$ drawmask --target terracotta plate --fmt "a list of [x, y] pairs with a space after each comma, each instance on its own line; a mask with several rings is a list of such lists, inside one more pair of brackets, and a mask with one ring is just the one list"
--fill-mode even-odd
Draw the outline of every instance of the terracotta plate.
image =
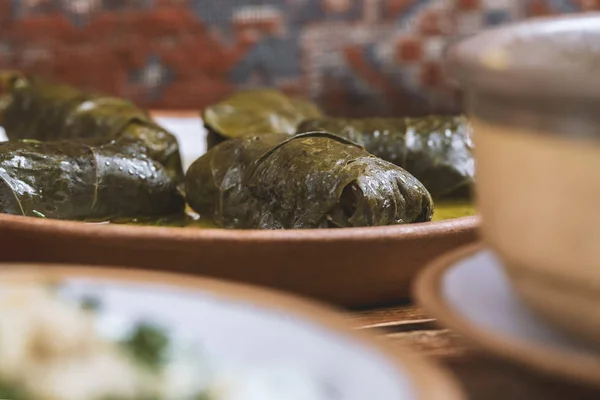
[[[476, 240], [477, 216], [445, 221], [402, 226], [321, 230], [271, 231], [248, 231], [209, 229], [194, 229], [101, 225], [0, 215], [0, 261], [48, 262], [105, 265], [175, 271], [228, 279], [279, 288], [347, 307], [363, 307], [395, 302], [408, 296], [412, 279], [425, 263], [453, 248]], [[205, 151], [205, 135], [199, 118], [188, 114], [171, 114], [160, 114], [158, 120], [177, 135], [186, 167]]]
[[299, 398], [296, 390], [309, 385], [321, 393], [317, 398], [325, 400], [363, 400], [371, 397], [381, 400], [458, 400], [463, 398], [459, 388], [449, 376], [428, 361], [398, 346], [390, 347], [373, 336], [350, 328], [339, 313], [317, 304], [267, 290], [215, 280], [133, 270], [129, 271], [78, 266], [9, 265], [4, 265], [0, 274], [0, 289], [21, 282], [44, 282], [54, 284], [59, 296], [74, 301], [91, 298], [98, 304], [96, 325], [101, 334], [118, 339], [120, 332], [127, 332], [139, 323], [150, 323], [164, 329], [172, 339], [185, 344], [187, 348], [200, 350], [197, 361], [207, 366], [208, 376], [235, 377], [229, 387], [249, 385], [251, 389], [273, 382], [281, 398]]
[[566, 379], [588, 382], [595, 385], [600, 385], [600, 350], [576, 341], [542, 320], [529, 310], [517, 295], [506, 276], [501, 262], [494, 252], [480, 245], [470, 245], [443, 256], [428, 266], [419, 278], [416, 285], [416, 295], [419, 302], [428, 312], [442, 323], [464, 335], [486, 350], [496, 355], [540, 371]]

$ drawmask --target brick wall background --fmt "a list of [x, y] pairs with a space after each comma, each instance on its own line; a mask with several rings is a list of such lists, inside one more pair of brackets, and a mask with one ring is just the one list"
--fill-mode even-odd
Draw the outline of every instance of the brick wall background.
[[314, 99], [329, 113], [337, 115], [393, 115], [456, 111], [459, 106], [458, 95], [444, 74], [441, 61], [444, 47], [457, 37], [473, 33], [485, 27], [535, 16], [600, 9], [600, 0], [0, 0], [0, 69], [14, 68], [65, 81], [78, 86], [129, 98], [146, 108], [198, 109], [240, 88], [269, 85], [277, 87], [291, 94]]

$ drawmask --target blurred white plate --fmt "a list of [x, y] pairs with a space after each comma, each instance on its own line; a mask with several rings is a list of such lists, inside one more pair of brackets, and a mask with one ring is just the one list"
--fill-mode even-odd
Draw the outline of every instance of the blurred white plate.
[[[17, 266], [4, 264], [0, 276], [0, 287], [18, 281], [52, 281], [60, 284], [62, 295], [78, 298], [92, 296], [100, 301], [101, 319], [125, 321], [130, 324], [147, 321], [166, 327], [174, 334], [185, 335], [201, 346], [210, 359], [231, 361], [254, 371], [260, 370], [275, 374], [288, 370], [322, 385], [325, 400], [363, 400], [367, 399], [388, 400], [457, 400], [463, 397], [449, 377], [425, 360], [395, 346], [389, 347], [363, 332], [350, 329], [341, 315], [322, 306], [268, 290], [214, 280], [167, 274], [98, 268], [49, 266]], [[295, 398], [284, 385], [281, 400]]]
[[416, 292], [419, 303], [444, 324], [464, 335], [492, 353], [538, 370], [565, 378], [589, 382], [600, 386], [600, 350], [589, 347], [570, 338], [533, 314], [520, 299], [511, 286], [503, 268], [501, 261], [494, 252], [480, 245], [471, 245], [452, 252], [439, 258], [426, 268], [417, 281]]

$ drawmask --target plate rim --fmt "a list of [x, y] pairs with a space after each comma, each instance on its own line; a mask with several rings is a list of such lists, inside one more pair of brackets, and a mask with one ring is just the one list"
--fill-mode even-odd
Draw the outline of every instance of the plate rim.
[[443, 325], [459, 333], [480, 349], [491, 355], [518, 365], [525, 366], [535, 371], [565, 379], [569, 381], [582, 382], [596, 386], [600, 386], [600, 362], [594, 362], [592, 358], [554, 349], [535, 343], [529, 343], [490, 331], [477, 325], [457, 312], [453, 308], [444, 298], [442, 290], [442, 284], [445, 273], [455, 267], [458, 262], [485, 250], [491, 248], [481, 241], [472, 244], [466, 245], [445, 254], [428, 264], [419, 274], [413, 286], [413, 295], [417, 303], [435, 318]]
[[52, 232], [66, 234], [75, 232], [79, 235], [88, 235], [97, 237], [106, 235], [112, 237], [116, 235], [129, 238], [175, 240], [184, 242], [197, 240], [248, 241], [288, 242], [293, 241], [314, 242], [333, 241], [398, 239], [400, 237], [420, 238], [434, 235], [441, 236], [454, 233], [458, 230], [467, 231], [476, 230], [480, 224], [480, 215], [462, 217], [448, 220], [398, 225], [370, 227], [330, 229], [290, 229], [274, 230], [209, 228], [195, 229], [176, 227], [164, 227], [87, 223], [82, 221], [60, 220], [5, 214], [0, 214], [0, 227], [6, 226], [11, 228], [30, 229], [45, 233]]
[[120, 269], [112, 267], [76, 265], [23, 263], [0, 263], [0, 278], [4, 279], [31, 282], [38, 282], [42, 279], [88, 278], [110, 281], [150, 284], [156, 284], [178, 290], [184, 289], [208, 293], [227, 300], [248, 304], [269, 310], [289, 313], [307, 322], [311, 322], [330, 331], [348, 338], [371, 349], [387, 359], [393, 365], [399, 377], [404, 371], [412, 384], [419, 400], [465, 400], [466, 398], [461, 385], [451, 372], [405, 345], [392, 344], [381, 337], [382, 331], [375, 329], [368, 332], [354, 327], [344, 315], [341, 310], [329, 305], [293, 294], [273, 289], [207, 277], [191, 276], [168, 272], [147, 271], [139, 269]]

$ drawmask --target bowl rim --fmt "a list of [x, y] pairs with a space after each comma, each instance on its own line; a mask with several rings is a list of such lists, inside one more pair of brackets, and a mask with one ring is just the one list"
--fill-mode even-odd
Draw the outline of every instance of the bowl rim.
[[169, 272], [161, 272], [132, 269], [125, 270], [99, 266], [23, 263], [0, 263], [0, 279], [4, 282], [12, 280], [30, 282], [39, 282], [45, 280], [76, 278], [87, 278], [113, 281], [165, 285], [178, 290], [184, 289], [213, 294], [220, 298], [258, 306], [266, 310], [290, 313], [307, 322], [311, 322], [352, 340], [357, 344], [362, 344], [382, 355], [393, 364], [399, 375], [405, 372], [421, 400], [461, 400], [465, 398], [461, 385], [454, 379], [453, 375], [425, 357], [402, 345], [393, 344], [380, 338], [381, 332], [376, 329], [367, 331], [355, 328], [340, 310], [328, 305], [292, 294], [272, 289], [207, 277], [190, 276]]
[[[449, 47], [446, 52], [446, 67], [451, 76], [470, 89], [507, 96], [533, 100], [549, 100], [548, 96], [585, 102], [600, 100], [600, 84], [593, 84], [598, 79], [592, 79], [595, 74], [588, 68], [567, 69], [550, 67], [540, 69], [539, 65], [529, 66], [517, 59], [507, 59], [511, 54], [510, 45], [535, 35], [548, 36], [577, 30], [592, 32], [600, 38], [600, 12], [584, 12], [565, 15], [541, 17], [506, 24], [499, 27], [491, 28], [460, 40]], [[568, 69], [574, 73], [568, 74]], [[535, 48], [534, 43], [530, 47]]]

